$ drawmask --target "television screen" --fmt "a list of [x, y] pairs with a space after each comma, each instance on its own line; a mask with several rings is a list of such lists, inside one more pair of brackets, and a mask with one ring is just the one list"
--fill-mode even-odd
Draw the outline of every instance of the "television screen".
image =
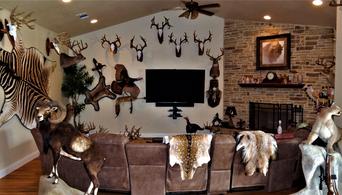
[[146, 102], [167, 103], [204, 103], [204, 94], [205, 70], [193, 69], [146, 69], [146, 73], [145, 77], [146, 83]]

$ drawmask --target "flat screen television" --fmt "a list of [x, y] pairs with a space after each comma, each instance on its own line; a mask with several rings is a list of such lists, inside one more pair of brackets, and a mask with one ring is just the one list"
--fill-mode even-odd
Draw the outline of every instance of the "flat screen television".
[[157, 106], [168, 106], [172, 105], [181, 106], [185, 106], [189, 104], [191, 107], [195, 103], [204, 103], [204, 98], [205, 90], [204, 92], [205, 78], [205, 70], [197, 69], [146, 69], [145, 82], [146, 80], [146, 102], [155, 102]]

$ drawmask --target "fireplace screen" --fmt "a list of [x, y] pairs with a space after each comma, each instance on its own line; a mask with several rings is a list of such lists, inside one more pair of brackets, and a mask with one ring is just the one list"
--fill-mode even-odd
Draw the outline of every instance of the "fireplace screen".
[[279, 123], [277, 122], [280, 120], [282, 121], [281, 125], [283, 130], [286, 130], [289, 125], [295, 125], [303, 122], [303, 110], [302, 106], [298, 106], [290, 104], [279, 104], [263, 103], [259, 103], [249, 102], [249, 128], [252, 130], [262, 130], [269, 133], [276, 133], [277, 128]]

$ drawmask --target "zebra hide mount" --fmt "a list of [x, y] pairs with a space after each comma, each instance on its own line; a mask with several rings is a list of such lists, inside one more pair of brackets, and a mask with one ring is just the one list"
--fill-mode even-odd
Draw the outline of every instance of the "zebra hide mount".
[[51, 101], [48, 95], [47, 88], [48, 90], [48, 81], [49, 75], [54, 69], [57, 63], [51, 63], [52, 61], [47, 60], [42, 53], [35, 48], [24, 48], [22, 41], [18, 40], [11, 53], [0, 48], [0, 85], [4, 91], [4, 102], [0, 111], [0, 126], [9, 121], [15, 114], [20, 121], [26, 128], [31, 129], [36, 127], [35, 114], [35, 109], [37, 102]]

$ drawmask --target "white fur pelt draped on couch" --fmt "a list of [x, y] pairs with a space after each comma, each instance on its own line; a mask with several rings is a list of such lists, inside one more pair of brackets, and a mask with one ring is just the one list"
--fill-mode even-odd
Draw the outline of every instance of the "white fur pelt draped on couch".
[[262, 132], [264, 131], [243, 131], [238, 134], [237, 138], [237, 142], [236, 151], [242, 149], [242, 159], [245, 166], [245, 172], [247, 176], [252, 176], [258, 169], [265, 177], [268, 171], [269, 161], [270, 157], [274, 160], [276, 157], [277, 145], [276, 141], [273, 136], [273, 134]]
[[[292, 195], [326, 195], [328, 191], [325, 181], [322, 181], [322, 190], [319, 189], [320, 183], [320, 177], [321, 173], [320, 168], [321, 167], [325, 170], [325, 160], [327, 155], [326, 151], [323, 147], [312, 145], [304, 144], [300, 144], [299, 146], [301, 150], [302, 154], [302, 167], [306, 183], [306, 187]], [[339, 179], [342, 175], [342, 158], [340, 153], [334, 152], [333, 155], [334, 159], [331, 164], [332, 168], [334, 174], [336, 174], [337, 178], [336, 182], [338, 191], [342, 193], [342, 183]]]

